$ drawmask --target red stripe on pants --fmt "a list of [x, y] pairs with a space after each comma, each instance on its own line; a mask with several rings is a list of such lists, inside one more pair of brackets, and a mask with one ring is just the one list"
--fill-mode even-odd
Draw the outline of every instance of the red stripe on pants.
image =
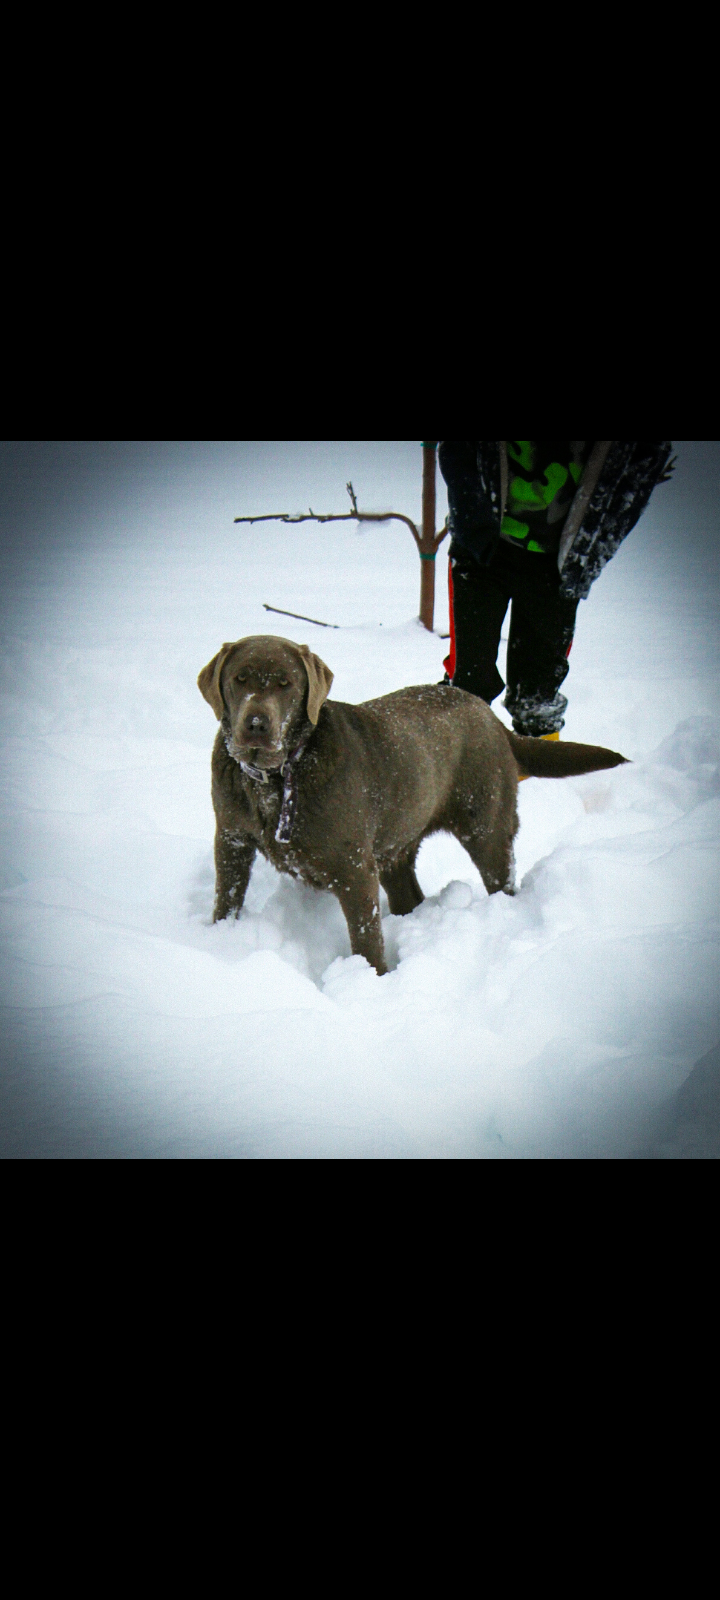
[[450, 648], [448, 656], [443, 663], [448, 677], [452, 680], [454, 676], [456, 661], [456, 648], [454, 614], [454, 600], [452, 570], [452, 564], [448, 561], [449, 618], [450, 634]]

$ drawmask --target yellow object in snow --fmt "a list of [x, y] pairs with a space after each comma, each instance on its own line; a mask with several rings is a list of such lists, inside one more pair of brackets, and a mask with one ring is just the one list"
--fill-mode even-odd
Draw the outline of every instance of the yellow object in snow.
[[[547, 741], [554, 741], [559, 740], [559, 731], [555, 731], [548, 734], [540, 736], [539, 737]], [[531, 775], [520, 771], [518, 781], [523, 781]]]

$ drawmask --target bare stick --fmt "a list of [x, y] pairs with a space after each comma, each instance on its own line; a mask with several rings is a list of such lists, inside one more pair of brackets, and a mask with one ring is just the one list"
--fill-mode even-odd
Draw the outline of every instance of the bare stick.
[[294, 613], [263, 603], [265, 610], [278, 614], [285, 615], [301, 620], [304, 620], [315, 625], [334, 628], [339, 628], [340, 625], [331, 624], [307, 617], [301, 614]]
[[389, 520], [400, 520], [408, 526], [418, 546], [420, 545], [420, 536], [416, 527], [410, 518], [398, 513], [366, 513], [355, 511], [350, 513], [336, 514], [315, 514], [310, 512], [303, 514], [271, 514], [252, 517], [248, 516], [235, 518], [233, 523], [253, 523], [268, 520], [279, 520], [285, 523], [300, 523], [310, 519], [321, 523], [338, 520], [351, 520], [371, 522], [383, 522]]
[[[418, 546], [420, 545], [420, 536], [416, 526], [410, 518], [398, 513], [366, 513], [355, 511], [350, 513], [334, 514], [314, 514], [309, 512], [304, 514], [268, 514], [260, 516], [248, 516], [235, 518], [233, 523], [253, 523], [268, 520], [279, 520], [285, 523], [300, 523], [310, 519], [321, 523], [338, 520], [350, 520], [374, 522], [383, 522], [389, 520], [400, 520], [409, 527]], [[441, 543], [448, 531], [447, 522], [435, 537], [436, 547]]]

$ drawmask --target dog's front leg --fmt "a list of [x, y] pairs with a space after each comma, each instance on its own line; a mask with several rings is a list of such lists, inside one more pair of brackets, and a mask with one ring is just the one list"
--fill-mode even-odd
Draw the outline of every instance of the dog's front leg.
[[256, 843], [235, 837], [218, 827], [215, 837], [216, 894], [213, 921], [217, 922], [239, 912], [243, 904], [256, 851]]
[[379, 905], [379, 880], [375, 866], [360, 866], [353, 868], [346, 864], [338, 873], [333, 887], [342, 908], [347, 923], [352, 952], [364, 956], [381, 976], [387, 971]]

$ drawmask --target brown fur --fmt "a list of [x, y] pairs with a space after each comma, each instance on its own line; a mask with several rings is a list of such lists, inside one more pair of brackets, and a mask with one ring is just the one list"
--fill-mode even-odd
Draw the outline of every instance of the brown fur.
[[[518, 824], [516, 802], [519, 769], [533, 776], [561, 777], [618, 765], [626, 758], [600, 747], [520, 738], [508, 731], [482, 700], [454, 687], [418, 685], [357, 706], [326, 700], [333, 674], [308, 648], [275, 636], [254, 636], [225, 646], [199, 675], [198, 685], [221, 722], [212, 758], [212, 794], [216, 817], [216, 921], [240, 912], [257, 849], [277, 867], [337, 896], [346, 918], [353, 953], [363, 954], [380, 974], [386, 971], [379, 905], [379, 886], [386, 890], [391, 914], [407, 914], [424, 899], [413, 868], [421, 841], [433, 832], [448, 831], [462, 843], [479, 871], [489, 893], [513, 891], [513, 842]], [[287, 843], [276, 839], [288, 772], [295, 787]]]

